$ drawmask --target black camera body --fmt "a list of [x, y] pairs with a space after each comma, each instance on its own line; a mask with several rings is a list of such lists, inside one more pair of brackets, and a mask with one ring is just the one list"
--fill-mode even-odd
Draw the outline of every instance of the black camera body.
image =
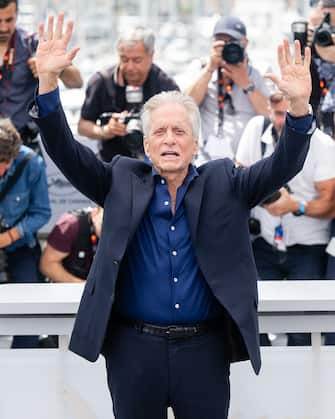
[[222, 50], [222, 59], [229, 64], [237, 64], [244, 61], [245, 54], [245, 50], [241, 43], [237, 41], [228, 41], [230, 42], [225, 42], [225, 44]]
[[293, 34], [293, 38], [294, 40], [298, 40], [300, 43], [302, 54], [304, 54], [304, 51], [307, 45], [308, 37], [308, 22], [304, 20], [298, 20], [291, 23], [291, 30]]
[[[120, 122], [126, 125], [126, 130], [127, 134], [124, 138], [125, 144], [132, 157], [141, 158], [144, 156], [143, 141], [143, 132], [141, 118], [141, 112], [143, 101], [143, 90], [141, 86], [133, 86], [127, 85], [125, 89], [125, 94], [126, 104], [128, 111], [122, 112], [119, 121]], [[105, 112], [98, 116], [97, 122], [102, 126], [107, 125], [114, 112]]]
[[[249, 231], [250, 234], [255, 235], [259, 235], [261, 232], [261, 224], [259, 220], [253, 217], [250, 217], [248, 221]], [[280, 190], [277, 190], [271, 194], [261, 201], [259, 205], [267, 205], [276, 202], [281, 197], [281, 193]], [[288, 184], [285, 184], [283, 187], [290, 193], [292, 192]]]
[[324, 18], [321, 23], [317, 28], [314, 33], [313, 42], [314, 43], [322, 47], [325, 47], [333, 45], [333, 43], [332, 34], [335, 33], [335, 29], [331, 24], [331, 15], [330, 13], [326, 13]]
[[122, 122], [126, 125], [127, 136], [126, 140], [127, 144], [127, 147], [131, 153], [133, 157], [137, 158], [144, 154], [143, 147], [143, 134], [142, 123], [140, 115], [140, 111], [134, 109], [129, 112], [125, 117], [119, 121]]

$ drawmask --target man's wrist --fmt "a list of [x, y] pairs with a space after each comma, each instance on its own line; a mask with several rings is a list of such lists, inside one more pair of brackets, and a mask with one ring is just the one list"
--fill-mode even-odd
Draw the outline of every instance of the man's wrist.
[[213, 68], [210, 64], [207, 64], [204, 68], [204, 73], [209, 76], [211, 77], [216, 69], [217, 68]]
[[39, 87], [38, 91], [39, 95], [45, 94], [49, 93], [54, 90], [57, 89], [58, 85], [58, 79], [57, 75], [44, 75], [40, 75], [39, 78]]
[[247, 95], [250, 93], [254, 92], [256, 87], [254, 83], [251, 81], [249, 81], [249, 83], [243, 85], [244, 87], [241, 86], [242, 88], [243, 93]]
[[308, 114], [312, 114], [311, 108], [308, 102], [308, 99], [307, 101], [302, 99], [296, 99], [298, 100], [293, 100], [289, 101], [287, 112], [289, 113], [291, 117], [295, 118], [299, 118], [307, 116]]
[[306, 214], [306, 206], [307, 206], [305, 201], [300, 201], [299, 203], [298, 201], [296, 207], [294, 211], [292, 211], [293, 215], [297, 216], [301, 216]]

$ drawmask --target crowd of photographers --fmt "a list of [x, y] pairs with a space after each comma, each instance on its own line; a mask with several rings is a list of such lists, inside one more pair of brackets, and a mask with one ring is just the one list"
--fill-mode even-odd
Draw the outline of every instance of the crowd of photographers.
[[[37, 132], [25, 110], [27, 103], [32, 100], [36, 86], [36, 70], [33, 57], [37, 38], [16, 26], [17, 0], [0, 0], [0, 115], [5, 118], [0, 119], [0, 265], [2, 282], [39, 282], [44, 277], [53, 282], [79, 282], [85, 279], [96, 249], [100, 234], [102, 209], [80, 210], [62, 215], [49, 236], [41, 258], [37, 235], [38, 231], [49, 219], [50, 211], [44, 162], [35, 152]], [[312, 138], [310, 150], [302, 172], [252, 211], [249, 222], [256, 264], [261, 280], [285, 280], [335, 279], [335, 207], [335, 150], [334, 131], [335, 91], [335, 0], [321, 0], [312, 6], [308, 22], [301, 20], [292, 23], [293, 38], [298, 39], [303, 47], [310, 46], [312, 50], [311, 70], [313, 86], [311, 104], [318, 126]], [[198, 71], [185, 91], [198, 103], [202, 123], [199, 153], [195, 161], [197, 165], [209, 160], [228, 157], [234, 160], [236, 165], [248, 166], [272, 153], [285, 121], [287, 103], [281, 92], [272, 91], [265, 79], [252, 64], [247, 52], [248, 39], [246, 26], [238, 17], [226, 16], [219, 19], [213, 30], [210, 57], [199, 61]], [[144, 159], [140, 114], [143, 103], [158, 92], [169, 90], [179, 90], [177, 84], [153, 62], [154, 48], [154, 33], [149, 29], [138, 27], [122, 32], [116, 44], [119, 57], [118, 64], [97, 72], [89, 79], [78, 125], [79, 134], [98, 141], [100, 158], [108, 163], [117, 154]], [[82, 81], [79, 70], [72, 66], [60, 76], [67, 87], [81, 87]], [[304, 345], [310, 343], [310, 336], [294, 334], [288, 337], [288, 345]], [[325, 344], [335, 344], [334, 334], [327, 334]], [[39, 345], [31, 341], [22, 340], [23, 347]], [[270, 344], [268, 337], [262, 336], [262, 344]], [[26, 146], [20, 145], [18, 131]]]

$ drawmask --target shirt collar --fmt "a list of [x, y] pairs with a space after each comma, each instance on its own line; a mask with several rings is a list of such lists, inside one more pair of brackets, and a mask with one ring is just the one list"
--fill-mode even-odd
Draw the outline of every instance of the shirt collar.
[[[196, 177], [200, 175], [199, 174], [196, 168], [193, 164], [190, 164], [188, 170], [188, 172], [183, 182], [183, 184], [189, 183], [192, 180]], [[163, 179], [165, 180], [157, 171], [153, 164], [152, 163], [148, 158], [146, 162], [152, 166], [152, 175], [155, 179], [159, 179], [159, 180]]]

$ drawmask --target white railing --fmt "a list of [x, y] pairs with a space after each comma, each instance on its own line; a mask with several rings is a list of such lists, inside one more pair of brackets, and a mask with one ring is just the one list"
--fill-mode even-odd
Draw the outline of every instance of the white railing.
[[[60, 335], [60, 349], [0, 349], [0, 419], [7, 419], [80, 419], [112, 419], [112, 406], [106, 386], [103, 359], [92, 365], [66, 350], [83, 287], [79, 284], [8, 284], [0, 286], [0, 335], [27, 334], [43, 334]], [[287, 418], [334, 419], [333, 384], [335, 369], [335, 347], [321, 347], [321, 332], [335, 332], [335, 281], [268, 281], [259, 283], [259, 312], [260, 328], [262, 332], [312, 332], [312, 347], [270, 347], [262, 348], [263, 367], [260, 376], [255, 377], [248, 362], [233, 364], [231, 370], [232, 396], [230, 414], [230, 419], [282, 419]]]

